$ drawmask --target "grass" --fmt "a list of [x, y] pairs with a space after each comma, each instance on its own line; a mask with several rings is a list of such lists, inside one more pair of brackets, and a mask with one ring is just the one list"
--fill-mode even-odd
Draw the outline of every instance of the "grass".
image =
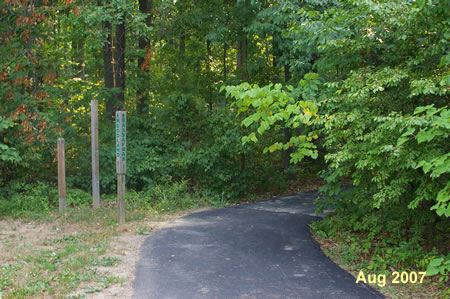
[[[69, 212], [64, 217], [56, 217], [51, 222], [48, 217], [33, 224], [49, 231], [43, 232], [44, 239], [37, 238], [33, 239], [25, 233], [22, 238], [11, 235], [2, 238], [5, 252], [13, 252], [6, 263], [2, 264], [0, 270], [0, 293], [2, 297], [7, 298], [27, 297], [64, 296], [69, 294], [75, 290], [83, 283], [94, 283], [96, 289], [105, 288], [114, 283], [120, 283], [121, 277], [100, 273], [96, 270], [98, 266], [110, 266], [120, 262], [119, 258], [105, 256], [109, 243], [116, 232], [116, 227], [113, 223], [113, 208], [87, 212], [90, 217], [86, 217], [86, 209], [81, 209]], [[69, 218], [73, 223], [78, 221], [77, 225], [70, 225]]]
[[166, 220], [181, 214], [186, 210], [214, 206], [223, 206], [224, 204], [187, 194], [183, 185], [174, 187], [160, 188], [149, 193], [138, 193], [131, 191], [127, 193], [127, 210], [126, 225], [117, 226], [117, 210], [112, 196], [104, 198], [104, 207], [95, 210], [86, 205], [82, 205], [69, 208], [66, 214], [60, 215], [54, 210], [41, 213], [34, 211], [25, 211], [0, 218], [0, 294], [0, 298], [35, 297], [61, 297], [84, 298], [86, 294], [103, 291], [113, 285], [123, 284], [129, 278], [113, 273], [123, 273], [115, 269], [123, 264], [121, 256], [124, 248], [113, 248], [122, 237], [138, 237], [145, 238], [154, 228], [156, 223]]

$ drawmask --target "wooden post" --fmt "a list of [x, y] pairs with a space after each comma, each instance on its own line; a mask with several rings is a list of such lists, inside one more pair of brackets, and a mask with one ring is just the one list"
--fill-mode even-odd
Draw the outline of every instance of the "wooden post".
[[99, 132], [98, 131], [98, 100], [92, 100], [91, 103], [91, 143], [92, 165], [92, 186], [93, 206], [95, 209], [100, 207], [100, 194], [99, 173], [99, 157], [98, 136]]
[[57, 141], [57, 150], [58, 172], [58, 186], [59, 208], [59, 212], [63, 214], [66, 210], [66, 192], [65, 169], [65, 158], [64, 139], [62, 138], [58, 138]]
[[125, 212], [126, 208], [125, 191], [125, 174], [118, 174], [117, 177], [117, 187], [118, 207], [118, 223], [120, 224], [124, 224], [125, 222]]
[[125, 223], [125, 185], [126, 163], [126, 111], [116, 111], [116, 162], [117, 184], [117, 188], [118, 210], [119, 214], [118, 219], [119, 224]]

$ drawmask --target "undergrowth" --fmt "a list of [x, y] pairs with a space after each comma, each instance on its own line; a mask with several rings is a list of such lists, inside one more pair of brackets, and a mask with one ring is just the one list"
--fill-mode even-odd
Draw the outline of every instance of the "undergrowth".
[[[400, 222], [390, 221], [371, 223], [379, 227], [376, 229], [367, 227], [362, 229], [361, 225], [370, 221], [370, 219], [357, 218], [353, 215], [336, 212], [321, 221], [312, 223], [311, 228], [317, 240], [326, 254], [356, 276], [361, 271], [367, 274], [386, 275], [389, 284], [378, 289], [393, 298], [399, 298], [409, 293], [414, 293], [413, 298], [446, 298], [450, 295], [448, 287], [448, 269], [444, 262], [450, 260], [450, 254], [443, 258], [440, 263], [433, 266], [431, 262], [438, 259], [443, 253], [448, 252], [448, 241], [450, 237], [448, 229], [443, 228], [425, 237], [421, 234], [430, 233], [426, 230], [419, 232], [414, 232], [413, 226]], [[393, 272], [405, 272], [409, 273], [414, 272], [427, 272], [426, 277], [423, 284], [392, 284]]]

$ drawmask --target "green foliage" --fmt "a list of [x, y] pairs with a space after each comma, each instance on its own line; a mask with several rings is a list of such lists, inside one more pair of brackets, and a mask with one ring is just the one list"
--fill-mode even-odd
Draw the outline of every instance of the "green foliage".
[[[396, 5], [382, 5], [376, 8], [360, 6], [353, 8], [365, 18], [367, 13], [377, 13], [372, 16], [378, 23], [372, 28], [369, 36], [357, 36], [352, 39], [355, 45], [347, 49], [353, 50], [357, 53], [364, 49], [376, 54], [376, 60], [364, 58], [367, 66], [349, 72], [344, 80], [326, 83], [334, 95], [323, 103], [326, 118], [325, 127], [322, 131], [326, 136], [325, 144], [330, 151], [325, 157], [330, 166], [329, 172], [324, 174], [329, 184], [338, 184], [341, 177], [351, 176], [357, 189], [354, 200], [378, 209], [396, 205], [405, 198], [409, 198], [408, 208], [415, 208], [432, 196], [438, 200], [432, 208], [438, 210], [438, 216], [446, 214], [446, 186], [445, 179], [448, 175], [448, 149], [445, 140], [448, 135], [448, 113], [446, 107], [436, 109], [431, 106], [445, 103], [444, 97], [449, 91], [444, 79], [448, 76], [448, 68], [435, 59], [423, 68], [411, 67], [417, 59], [430, 59], [430, 55], [438, 58], [446, 53], [438, 44], [444, 41], [438, 36], [429, 36], [428, 42], [433, 52], [419, 50], [413, 55], [414, 40], [418, 36], [427, 35], [429, 26], [435, 26], [443, 21], [439, 11], [445, 8], [439, 5], [420, 10], [396, 2]], [[393, 56], [389, 48], [378, 48], [377, 44], [372, 45], [365, 44], [372, 33], [375, 37], [380, 33], [380, 39], [392, 41], [392, 46], [402, 50]], [[402, 11], [400, 20], [383, 19], [384, 15]], [[342, 49], [345, 43], [341, 45], [325, 43], [322, 49]], [[391, 32], [386, 32], [379, 28], [378, 22], [388, 28], [396, 28]], [[415, 21], [414, 32], [409, 28], [405, 31], [400, 29]], [[412, 136], [416, 137], [417, 144], [407, 143]], [[369, 191], [371, 201], [367, 200], [367, 192], [359, 193], [359, 190]], [[417, 107], [414, 103], [429, 104], [425, 107]], [[427, 173], [434, 165], [436, 172]], [[423, 175], [415, 170], [422, 167]], [[323, 62], [333, 58], [324, 57]], [[418, 80], [417, 76], [428, 78]], [[397, 62], [393, 57], [399, 57]], [[420, 113], [428, 111], [426, 115]], [[417, 136], [413, 135], [417, 129]]]
[[[188, 181], [182, 181], [169, 184], [169, 183], [153, 185], [140, 192], [129, 191], [126, 196], [127, 198], [127, 203], [131, 209], [139, 211], [139, 210], [148, 211], [160, 214], [169, 213], [190, 209], [194, 209], [209, 206], [223, 206], [225, 203], [223, 198], [224, 194], [222, 192], [222, 197], [217, 194], [217, 192], [212, 192], [205, 190], [197, 191], [189, 190]], [[136, 231], [141, 234], [146, 231], [144, 227]]]
[[[4, 199], [0, 199], [0, 215], [5, 216], [9, 215], [18, 216], [26, 215], [30, 216], [34, 215], [38, 217], [49, 213], [55, 209], [58, 205], [58, 192], [56, 188], [41, 182], [31, 185], [13, 185], [9, 191], [10, 197], [8, 200]], [[91, 194], [79, 189], [68, 188], [67, 190], [66, 199], [68, 207], [73, 207], [86, 206], [91, 204], [92, 200]]]
[[[349, 242], [364, 251], [364, 238], [375, 241], [367, 253], [372, 257], [371, 270], [382, 270], [389, 266], [413, 267], [416, 263], [424, 267], [431, 260], [420, 258], [429, 254], [425, 249], [436, 245], [445, 253], [445, 240], [448, 236], [448, 181], [449, 175], [448, 152], [449, 116], [447, 107], [449, 67], [446, 61], [449, 26], [444, 11], [448, 10], [448, 4], [432, 1], [420, 8], [415, 4], [402, 1], [383, 1], [377, 4], [371, 1], [357, 3], [348, 2], [343, 6], [334, 6], [324, 13], [316, 10], [309, 16], [305, 26], [294, 26], [294, 30], [290, 33], [306, 41], [312, 32], [312, 28], [331, 26], [337, 31], [323, 30], [316, 36], [315, 41], [321, 56], [315, 63], [321, 77], [327, 80], [319, 106], [320, 119], [316, 124], [324, 124], [320, 130], [327, 152], [324, 157], [329, 167], [321, 172], [328, 184], [322, 188], [323, 196], [319, 205], [335, 204], [338, 218], [323, 221], [330, 224], [326, 229], [317, 229], [330, 237], [337, 234], [362, 235], [362, 240]], [[354, 188], [344, 191], [341, 186], [343, 182], [351, 182]], [[309, 33], [305, 39], [299, 35]]]
[[3, 210], [1, 214], [15, 214], [20, 215], [21, 213], [34, 212], [45, 213], [50, 211], [57, 203], [58, 199], [57, 190], [44, 183], [39, 183], [35, 185], [14, 186], [15, 189], [11, 191], [11, 198], [7, 201], [9, 201], [8, 209]]
[[73, 207], [79, 206], [88, 205], [92, 203], [92, 196], [91, 194], [79, 189], [69, 189], [65, 192], [67, 192], [66, 197], [66, 202], [68, 206]]
[[[377, 273], [390, 274], [393, 269], [398, 269], [414, 271], [425, 271], [425, 269], [430, 263], [436, 256], [436, 251], [428, 252], [423, 248], [420, 239], [415, 238], [411, 238], [411, 231], [406, 225], [402, 224], [402, 219], [386, 221], [391, 225], [402, 225], [394, 231], [388, 231], [381, 229], [377, 231], [367, 227], [364, 230], [360, 229], [355, 233], [351, 233], [354, 229], [355, 223], [352, 223], [352, 216], [348, 217], [341, 217], [327, 218], [319, 222], [315, 222], [311, 225], [312, 229], [317, 236], [323, 239], [327, 239], [339, 244], [339, 252], [336, 252], [345, 263], [353, 269], [358, 271], [363, 270]], [[377, 226], [378, 222], [372, 224]], [[438, 265], [440, 262], [433, 262]], [[431, 275], [438, 274], [433, 272]], [[445, 241], [443, 245], [445, 249]]]
[[[3, 163], [6, 162], [19, 162], [21, 161], [21, 157], [20, 157], [18, 152], [17, 151], [14, 147], [10, 147], [7, 145], [8, 141], [7, 137], [4, 137], [3, 140], [0, 140], [0, 159]], [[14, 123], [7, 119], [3, 119], [0, 115], [0, 137], [3, 130], [4, 132], [5, 130], [14, 126]]]
[[131, 208], [136, 209], [154, 210], [160, 212], [171, 212], [191, 208], [195, 203], [188, 190], [186, 180], [179, 183], [149, 186], [147, 190], [140, 192], [131, 192], [127, 193], [127, 201]]
[[[427, 143], [432, 144], [432, 151], [425, 152], [419, 157], [416, 169], [421, 168], [426, 175], [428, 172], [431, 179], [437, 179], [441, 177], [447, 177], [450, 172], [450, 153], [446, 152], [446, 146], [438, 147], [440, 144], [444, 145], [449, 136], [450, 128], [450, 113], [445, 106], [440, 109], [433, 108], [433, 104], [425, 107], [417, 107], [414, 114], [420, 116], [424, 123], [421, 129], [415, 137], [418, 144]], [[448, 183], [440, 189], [436, 197], [436, 204], [431, 207], [440, 216], [444, 215], [450, 217], [450, 182], [446, 182]], [[403, 138], [414, 133], [414, 128], [409, 128], [407, 132], [402, 135]], [[403, 141], [399, 139], [398, 144], [401, 144]], [[420, 114], [426, 111], [426, 114]]]
[[[318, 88], [317, 74], [306, 74], [305, 80], [301, 80], [297, 89], [289, 85], [284, 90], [281, 84], [270, 84], [262, 88], [257, 85], [252, 85], [245, 83], [238, 86], [230, 86], [226, 87], [227, 95], [237, 99], [231, 104], [237, 106], [238, 115], [243, 112], [250, 114], [242, 120], [241, 125], [247, 127], [251, 127], [251, 133], [247, 136], [242, 137], [242, 143], [245, 144], [249, 141], [258, 142], [257, 132], [261, 137], [267, 131], [271, 129], [278, 131], [283, 128], [291, 128], [296, 129], [302, 126], [308, 126], [312, 124], [311, 119], [317, 115], [318, 109], [314, 102], [310, 100]], [[292, 163], [298, 163], [305, 157], [317, 158], [316, 146], [312, 143], [313, 137], [305, 135], [292, 136], [287, 143], [277, 142], [264, 148], [264, 153], [279, 150], [286, 150], [289, 148], [294, 148], [291, 158]], [[301, 94], [305, 101], [301, 100], [297, 101], [293, 94]]]
[[437, 274], [441, 274], [440, 281], [448, 282], [449, 278], [450, 266], [450, 255], [445, 256], [447, 257], [441, 257], [433, 259], [428, 265], [427, 270], [426, 268], [427, 275], [432, 276]]
[[[254, 148], [240, 144], [241, 130], [227, 107], [226, 100], [216, 88], [224, 82], [237, 82], [243, 70], [236, 70], [231, 57], [236, 57], [235, 42], [246, 38], [244, 28], [260, 9], [267, 5], [247, 2], [227, 3], [220, 1], [201, 1], [197, 4], [165, 1], [153, 3], [148, 15], [139, 10], [137, 2], [120, 0], [83, 3], [76, 2], [40, 3], [31, 9], [29, 3], [2, 3], [1, 35], [4, 53], [0, 62], [1, 105], [0, 136], [0, 187], [12, 191], [15, 184], [35, 184], [40, 181], [56, 185], [55, 145], [57, 137], [64, 137], [66, 146], [67, 186], [90, 191], [90, 100], [98, 99], [100, 110], [100, 179], [102, 192], [110, 193], [115, 191], [113, 126], [106, 110], [107, 103], [120, 104], [114, 99], [118, 89], [104, 88], [102, 52], [108, 43], [109, 24], [113, 33], [117, 24], [125, 21], [128, 32], [126, 37], [127, 85], [123, 107], [129, 114], [127, 187], [140, 191], [148, 186], [166, 181], [169, 176], [175, 182], [187, 177], [193, 186], [208, 189], [229, 199], [242, 195], [249, 185], [259, 186], [263, 184], [253, 172], [261, 172], [261, 166], [255, 163], [260, 160]], [[258, 54], [258, 63], [264, 64], [269, 52], [263, 54], [253, 46], [253, 40], [248, 37], [247, 57]], [[36, 13], [30, 23], [26, 21], [32, 9]], [[146, 99], [142, 109], [138, 108], [141, 95]], [[245, 68], [251, 69], [253, 61], [245, 64]], [[141, 44], [143, 39], [147, 43], [145, 51]], [[267, 76], [262, 75], [260, 81], [267, 81]], [[185, 44], [181, 50], [181, 39]]]

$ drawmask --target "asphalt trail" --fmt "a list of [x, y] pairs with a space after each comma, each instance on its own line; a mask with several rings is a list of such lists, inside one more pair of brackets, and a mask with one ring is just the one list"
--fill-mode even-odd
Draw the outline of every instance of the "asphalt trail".
[[141, 255], [136, 270], [136, 278], [134, 282], [134, 298], [263, 298], [384, 298], [381, 294], [365, 284], [356, 284], [354, 278], [327, 258], [318, 245], [312, 238], [309, 228], [310, 223], [321, 218], [314, 215], [314, 191], [268, 201], [200, 212], [175, 220], [168, 227], [161, 229], [148, 237], [141, 250]]

